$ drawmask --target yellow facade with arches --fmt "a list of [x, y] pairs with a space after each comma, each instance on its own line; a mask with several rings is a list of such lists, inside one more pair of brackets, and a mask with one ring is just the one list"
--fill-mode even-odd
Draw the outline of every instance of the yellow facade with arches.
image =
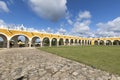
[[[17, 43], [20, 43], [18, 39], [18, 36], [23, 36], [25, 37], [25, 41], [22, 43], [26, 44], [23, 46], [27, 47], [31, 47], [37, 45], [35, 44], [40, 44], [37, 46], [41, 46], [41, 47], [45, 45], [52, 46], [53, 46], [54, 43], [54, 46], [67, 45], [120, 45], [120, 38], [85, 38], [74, 36], [61, 35], [53, 34], [44, 33], [36, 32], [23, 31], [19, 30], [12, 30], [4, 29], [0, 29], [0, 36], [3, 40], [2, 44], [4, 45], [1, 47], [8, 47], [6, 48], [12, 47], [10, 46], [14, 44], [14, 47], [19, 47], [19, 44]], [[35, 39], [40, 39], [40, 42], [38, 43], [34, 42], [37, 40]]]

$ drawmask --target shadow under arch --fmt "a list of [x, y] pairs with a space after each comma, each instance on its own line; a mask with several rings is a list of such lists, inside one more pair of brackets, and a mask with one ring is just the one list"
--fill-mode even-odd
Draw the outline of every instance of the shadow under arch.
[[90, 39], [89, 41], [89, 45], [91, 45], [92, 41]]
[[112, 41], [110, 40], [106, 40], [106, 45], [112, 45]]
[[120, 45], [120, 41], [118, 40], [114, 40], [113, 43], [113, 45]]
[[65, 45], [69, 45], [69, 39], [65, 39]]
[[74, 41], [73, 43], [73, 39], [70, 40], [70, 45], [73, 45]]
[[94, 45], [99, 45], [98, 40], [95, 40], [94, 43]]
[[104, 43], [104, 40], [100, 40], [99, 43], [100, 45], [104, 45], [105, 41]]
[[79, 44], [81, 45], [81, 40], [79, 40]]
[[[0, 33], [0, 48], [7, 48], [7, 43], [8, 39], [7, 35], [6, 35], [2, 33]], [[8, 44], [9, 44], [9, 43], [8, 42]]]
[[43, 40], [42, 44], [43, 42], [43, 46], [50, 46], [50, 39], [48, 37], [44, 37]]
[[82, 45], [85, 45], [85, 41], [83, 40], [81, 40]]
[[29, 45], [30, 38], [26, 35], [22, 34], [17, 34], [13, 35], [10, 39], [10, 48], [15, 47], [28, 47]]
[[33, 36], [31, 39], [31, 47], [38, 47], [42, 46], [41, 41], [40, 39], [42, 39], [38, 36]]
[[59, 46], [64, 45], [64, 41], [63, 38], [60, 38], [59, 41]]
[[52, 46], [57, 46], [57, 38], [52, 38], [51, 43]]
[[75, 44], [77, 44], [77, 39], [75, 39]]
[[86, 41], [85, 39], [84, 44], [87, 45], [87, 40]]

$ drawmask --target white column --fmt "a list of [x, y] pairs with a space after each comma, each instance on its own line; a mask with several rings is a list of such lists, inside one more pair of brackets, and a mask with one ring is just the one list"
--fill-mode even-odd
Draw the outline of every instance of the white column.
[[86, 45], [88, 45], [88, 40], [86, 40]]
[[84, 40], [84, 45], [86, 45], [86, 40]]
[[9, 39], [7, 42], [7, 48], [10, 48], [9, 43]]
[[90, 45], [90, 41], [88, 39], [87, 44]]
[[64, 38], [63, 40], [63, 45], [65, 46], [66, 45], [65, 40]]
[[89, 40], [89, 45], [92, 45], [90, 44], [91, 40]]
[[57, 39], [57, 48], [59, 45], [59, 39]]
[[41, 42], [40, 47], [43, 47], [43, 39], [41, 37]]
[[100, 45], [100, 40], [98, 40], [98, 45]]
[[51, 39], [50, 38], [49, 47], [51, 47], [51, 46], [52, 41], [51, 43], [52, 39]]
[[88, 43], [88, 41], [86, 39], [85, 42], [86, 46]]
[[30, 39], [29, 41], [29, 46], [30, 48], [32, 43]]
[[92, 40], [90, 40], [90, 45], [92, 45]]
[[85, 45], [85, 40], [83, 40], [83, 45]]
[[112, 45], [113, 47], [113, 42], [115, 41], [111, 40]]
[[104, 41], [104, 45], [106, 45], [106, 39], [105, 41], [103, 40]]
[[77, 40], [77, 45], [79, 45], [79, 40]]
[[83, 40], [81, 40], [81, 45], [83, 45]]
[[69, 41], [68, 44], [70, 47], [70, 39], [67, 40]]
[[91, 40], [89, 40], [89, 45], [92, 45], [90, 44]]
[[83, 45], [81, 43], [81, 39], [80, 41], [80, 45]]
[[75, 45], [75, 39], [73, 39], [73, 45]]

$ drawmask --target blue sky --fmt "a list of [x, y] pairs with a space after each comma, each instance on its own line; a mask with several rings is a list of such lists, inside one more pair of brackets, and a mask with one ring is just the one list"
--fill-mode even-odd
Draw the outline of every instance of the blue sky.
[[[11, 28], [15, 27], [32, 28], [33, 28], [37, 31], [43, 32], [60, 34], [73, 35], [87, 37], [116, 37], [120, 36], [120, 8], [120, 0], [0, 0], [0, 26], [5, 27], [11, 26]], [[35, 31], [32, 29], [31, 29], [31, 31]]]

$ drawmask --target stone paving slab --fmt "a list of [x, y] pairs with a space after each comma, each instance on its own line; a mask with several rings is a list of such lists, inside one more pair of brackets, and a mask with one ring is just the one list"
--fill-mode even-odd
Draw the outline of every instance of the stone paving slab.
[[119, 76], [107, 73], [107, 72], [96, 69], [93, 68], [77, 62], [67, 59], [51, 54], [34, 48], [15, 48], [13, 49], [6, 49], [0, 50], [0, 80], [120, 80], [120, 78]]

